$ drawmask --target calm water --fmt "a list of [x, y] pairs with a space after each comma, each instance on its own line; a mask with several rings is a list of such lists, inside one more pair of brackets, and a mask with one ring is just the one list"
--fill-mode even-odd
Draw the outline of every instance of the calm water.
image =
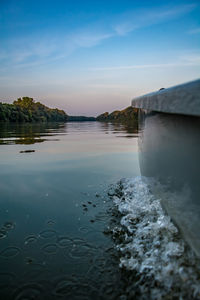
[[[1, 193], [0, 204], [0, 299], [95, 299], [116, 299], [120, 296], [119, 279], [118, 262], [113, 253], [113, 244], [110, 238], [103, 233], [105, 227], [109, 222], [109, 216], [106, 212], [112, 204], [107, 195], [108, 186], [123, 177], [133, 177], [139, 174], [137, 151], [137, 130], [131, 126], [119, 124], [111, 124], [94, 122], [60, 124], [59, 123], [30, 125], [0, 124], [0, 187]], [[35, 150], [35, 152], [27, 153], [20, 153], [20, 151]]]

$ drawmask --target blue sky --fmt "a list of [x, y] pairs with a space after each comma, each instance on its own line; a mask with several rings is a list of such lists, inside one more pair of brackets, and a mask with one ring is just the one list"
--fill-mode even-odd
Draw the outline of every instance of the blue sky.
[[37, 0], [0, 0], [0, 100], [10, 102], [19, 97], [29, 96], [50, 106], [62, 108], [69, 114], [97, 115], [105, 111], [110, 111], [127, 107], [133, 97], [157, 90], [162, 87], [167, 87], [199, 78], [200, 74], [200, 1], [161, 1], [129, 1], [125, 0], [121, 1], [113, 0], [107, 1]]

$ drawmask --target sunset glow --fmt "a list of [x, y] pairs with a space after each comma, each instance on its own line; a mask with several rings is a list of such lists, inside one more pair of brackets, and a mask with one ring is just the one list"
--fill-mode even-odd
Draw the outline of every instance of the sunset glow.
[[73, 115], [97, 115], [105, 111], [111, 111], [129, 106], [133, 97], [157, 90], [163, 87], [167, 87], [199, 78], [200, 74], [200, 6], [199, 1], [135, 1], [87, 1], [59, 1], [45, 0], [41, 1], [11, 0], [13, 1], [0, 1], [0, 101], [11, 102], [19, 97], [29, 96], [51, 107], [58, 107]]

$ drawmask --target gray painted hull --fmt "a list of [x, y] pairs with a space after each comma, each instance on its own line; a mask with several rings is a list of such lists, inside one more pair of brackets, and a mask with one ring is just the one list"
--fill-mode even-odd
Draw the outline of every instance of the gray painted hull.
[[[153, 192], [159, 197], [164, 208], [178, 226], [185, 239], [194, 250], [199, 257], [200, 255], [200, 115], [200, 81], [196, 81], [188, 84], [165, 90], [132, 100], [132, 106], [140, 108], [139, 117], [139, 156], [141, 172], [142, 175], [152, 178], [160, 184], [153, 188]], [[188, 99], [193, 102], [189, 110], [187, 107]], [[181, 98], [179, 94], [187, 96], [187, 99]], [[176, 103], [176, 105], [170, 107], [169, 103]]]

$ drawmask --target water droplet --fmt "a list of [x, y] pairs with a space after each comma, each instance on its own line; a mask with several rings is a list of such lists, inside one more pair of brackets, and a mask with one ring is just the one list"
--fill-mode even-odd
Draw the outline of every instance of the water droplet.
[[0, 252], [0, 256], [4, 257], [5, 258], [10, 258], [14, 257], [18, 255], [20, 251], [20, 248], [16, 247], [7, 247], [7, 248], [3, 250]]
[[45, 245], [42, 249], [46, 254], [55, 254], [57, 251], [57, 245], [55, 244], [49, 244]]
[[39, 234], [39, 237], [43, 238], [47, 239], [45, 238], [50, 238], [55, 237], [57, 233], [55, 232], [57, 231], [51, 230], [43, 230], [45, 231], [41, 231]]

